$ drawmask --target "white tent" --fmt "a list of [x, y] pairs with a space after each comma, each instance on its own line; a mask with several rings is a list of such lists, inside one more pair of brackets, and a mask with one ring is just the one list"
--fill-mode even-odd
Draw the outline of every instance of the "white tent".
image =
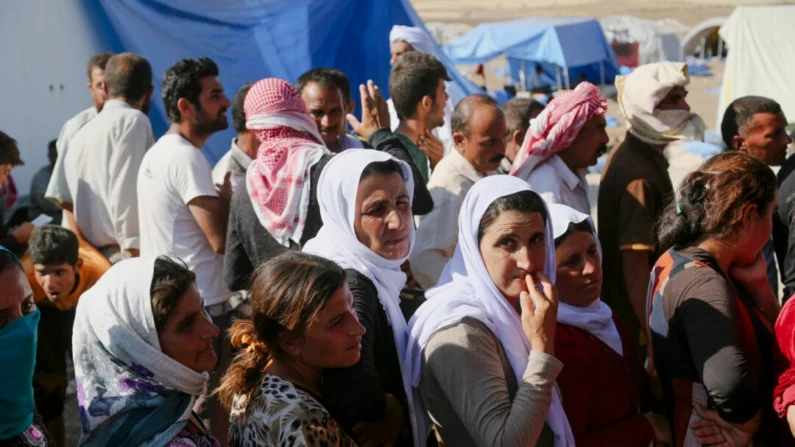
[[795, 32], [795, 5], [737, 7], [718, 32], [729, 48], [724, 72], [723, 81], [718, 108], [718, 129], [726, 107], [735, 99], [749, 95], [757, 95], [771, 98], [780, 103], [786, 116], [791, 120], [795, 119], [795, 84], [791, 75], [795, 72]]
[[682, 40], [683, 51], [685, 55], [693, 55], [696, 51], [704, 38], [710, 35], [714, 30], [718, 29], [727, 21], [727, 17], [715, 17], [703, 21], [690, 30], [690, 31]]
[[639, 43], [639, 65], [663, 61], [682, 61], [680, 40], [676, 33], [683, 31], [681, 28], [673, 26], [669, 23], [662, 24], [652, 21], [631, 16], [608, 16], [599, 20], [608, 42]]

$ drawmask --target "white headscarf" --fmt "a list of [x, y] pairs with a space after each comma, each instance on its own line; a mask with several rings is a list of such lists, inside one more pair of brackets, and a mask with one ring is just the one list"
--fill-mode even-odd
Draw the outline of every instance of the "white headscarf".
[[412, 46], [417, 51], [427, 54], [433, 54], [434, 50], [433, 41], [429, 35], [422, 29], [418, 27], [405, 26], [399, 25], [394, 25], [390, 32], [389, 38], [390, 44], [395, 42], [402, 41], [406, 42]]
[[[480, 222], [486, 210], [496, 199], [530, 189], [526, 182], [514, 176], [497, 175], [487, 177], [475, 183], [466, 196], [460, 210], [458, 243], [454, 255], [445, 267], [438, 285], [426, 293], [427, 301], [418, 310], [410, 321], [407, 359], [404, 365], [403, 377], [410, 377], [413, 388], [415, 410], [412, 415], [426, 415], [418, 389], [420, 383], [424, 349], [432, 335], [439, 330], [458, 323], [467, 317], [476, 319], [488, 327], [499, 340], [514, 371], [517, 381], [521, 382], [527, 364], [531, 346], [523, 331], [520, 316], [494, 284], [480, 255], [477, 232]], [[555, 434], [555, 447], [574, 446], [574, 438], [558, 393], [553, 390], [551, 407], [547, 415], [546, 422]], [[547, 252], [544, 273], [553, 283], [555, 279], [555, 248], [551, 222], [548, 217], [546, 224], [545, 239]]]
[[[353, 269], [371, 280], [376, 287], [378, 298], [388, 317], [401, 365], [405, 359], [407, 336], [407, 324], [400, 308], [400, 293], [406, 282], [406, 276], [400, 268], [413, 248], [415, 239], [415, 229], [412, 221], [406, 222], [410, 229], [410, 245], [405, 257], [394, 260], [386, 259], [374, 252], [358, 240], [354, 228], [358, 187], [362, 173], [371, 163], [392, 160], [397, 162], [402, 168], [402, 174], [411, 204], [413, 196], [414, 184], [410, 167], [404, 162], [397, 160], [383, 152], [366, 149], [342, 152], [331, 159], [322, 173], [318, 185], [318, 201], [323, 225], [315, 237], [307, 242], [302, 251], [324, 257], [336, 262], [344, 269]], [[411, 390], [407, 376], [403, 376], [405, 390], [409, 399]]]
[[[76, 312], [72, 341], [75, 372], [82, 423], [81, 445], [105, 445], [118, 427], [135, 425], [136, 429], [127, 439], [139, 439], [134, 445], [161, 446], [175, 437], [187, 423], [197, 396], [202, 393], [209, 377], [208, 373], [197, 373], [162, 352], [153, 315], [150, 290], [154, 272], [155, 257], [127, 259], [111, 267], [93, 287], [81, 296]], [[173, 403], [181, 401], [188, 406], [184, 408]], [[162, 428], [154, 428], [160, 423]], [[154, 431], [143, 436], [149, 430]]]
[[[594, 302], [584, 307], [572, 306], [560, 301], [558, 309], [558, 322], [585, 330], [593, 335], [606, 344], [618, 354], [623, 356], [623, 347], [619, 333], [612, 317], [613, 313], [610, 307], [598, 298]], [[597, 237], [593, 230], [595, 228], [591, 217], [564, 205], [558, 204], [547, 204], [552, 220], [555, 240], [565, 234], [571, 224], [578, 224], [586, 220], [590, 225], [601, 260], [602, 254], [601, 246]]]
[[697, 114], [683, 110], [658, 110], [657, 107], [674, 87], [683, 87], [691, 83], [686, 63], [661, 62], [640, 66], [627, 76], [617, 76], [615, 82], [618, 92], [618, 101], [623, 114], [628, 121], [629, 131], [642, 141], [652, 145], [664, 145], [676, 140], [689, 139], [704, 141], [704, 122]]

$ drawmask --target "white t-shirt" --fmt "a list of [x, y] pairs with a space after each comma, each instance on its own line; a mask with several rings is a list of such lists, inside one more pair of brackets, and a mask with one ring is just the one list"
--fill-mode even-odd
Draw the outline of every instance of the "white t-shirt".
[[144, 157], [138, 177], [137, 186], [140, 210], [141, 256], [171, 255], [182, 259], [196, 275], [196, 285], [207, 306], [225, 302], [232, 294], [223, 282], [223, 255], [216, 253], [199, 225], [188, 208], [188, 203], [196, 197], [205, 196], [218, 197], [212, 178], [212, 170], [202, 152], [178, 134], [167, 134], [158, 140]]

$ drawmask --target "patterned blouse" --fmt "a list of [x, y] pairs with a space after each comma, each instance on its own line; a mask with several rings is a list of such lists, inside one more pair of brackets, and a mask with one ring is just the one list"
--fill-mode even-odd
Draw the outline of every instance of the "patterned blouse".
[[177, 436], [168, 443], [165, 447], [221, 447], [221, 444], [213, 437], [194, 413], [192, 413], [190, 421]]
[[229, 444], [234, 447], [264, 446], [273, 447], [310, 447], [317, 446], [340, 447], [356, 447], [355, 443], [338, 425], [330, 416], [326, 409], [310, 393], [279, 377], [271, 374], [265, 374], [258, 389], [253, 392], [250, 403], [245, 396], [235, 396], [230, 417]]

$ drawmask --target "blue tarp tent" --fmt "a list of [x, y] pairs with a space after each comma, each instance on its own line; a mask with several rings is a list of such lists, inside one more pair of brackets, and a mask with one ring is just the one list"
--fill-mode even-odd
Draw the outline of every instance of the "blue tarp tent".
[[[143, 55], [151, 62], [155, 76], [155, 110], [151, 116], [155, 133], [162, 134], [166, 128], [159, 79], [170, 65], [182, 58], [210, 57], [219, 65], [221, 80], [230, 98], [242, 84], [268, 77], [279, 77], [294, 83], [305, 70], [316, 67], [334, 67], [346, 73], [358, 98], [357, 85], [372, 79], [388, 94], [389, 56], [389, 32], [394, 24], [425, 27], [408, 0], [223, 0], [99, 0], [123, 49]], [[235, 130], [231, 129], [213, 135], [203, 151], [212, 164], [228, 150]], [[449, 69], [458, 98], [479, 91], [477, 87], [454, 70], [454, 66], [437, 46], [436, 54]]]
[[535, 64], [541, 64], [546, 75], [552, 79], [559, 79], [561, 85], [566, 85], [566, 76], [572, 84], [584, 73], [589, 81], [597, 84], [603, 81], [611, 83], [618, 72], [618, 66], [612, 49], [606, 40], [599, 24], [594, 18], [533, 17], [510, 21], [487, 23], [481, 24], [443, 48], [454, 64], [480, 64], [504, 54], [507, 58], [511, 69], [511, 77], [515, 80], [519, 79], [519, 72], [523, 67], [526, 77], [535, 73]]

